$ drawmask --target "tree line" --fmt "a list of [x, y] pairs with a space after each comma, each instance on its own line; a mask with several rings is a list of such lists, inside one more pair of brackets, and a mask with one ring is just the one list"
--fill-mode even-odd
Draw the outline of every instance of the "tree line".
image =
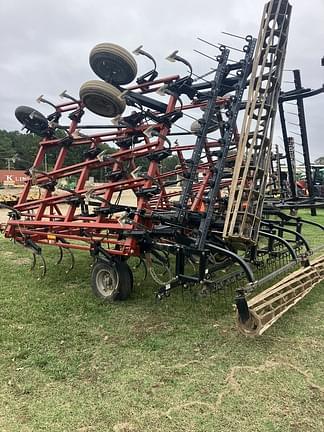
[[[36, 135], [31, 133], [22, 133], [18, 131], [12, 131], [0, 130], [0, 169], [9, 169], [26, 170], [31, 167], [38, 150], [40, 138]], [[73, 151], [68, 151], [65, 161], [65, 165], [75, 164], [85, 160], [85, 152], [89, 149], [82, 145], [73, 147]], [[177, 156], [172, 155], [162, 161], [161, 164], [162, 172], [173, 171], [179, 162]], [[52, 169], [55, 163], [58, 154], [59, 148], [57, 147], [46, 153], [46, 163], [48, 171]], [[104, 170], [97, 170], [90, 174], [95, 177], [95, 180], [102, 181], [105, 175]], [[147, 158], [141, 158], [139, 164], [145, 172], [150, 162]], [[109, 152], [107, 153], [114, 153], [118, 149], [105, 144], [101, 147]], [[61, 133], [63, 138], [63, 132], [59, 131], [58, 134]], [[47, 168], [43, 165], [42, 169]]]

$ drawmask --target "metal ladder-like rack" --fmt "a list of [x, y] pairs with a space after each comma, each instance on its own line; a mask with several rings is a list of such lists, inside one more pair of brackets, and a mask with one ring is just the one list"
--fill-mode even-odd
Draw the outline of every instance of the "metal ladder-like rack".
[[206, 210], [201, 219], [195, 246], [199, 249], [203, 251], [208, 234], [213, 217], [215, 208], [215, 204], [219, 195], [221, 181], [224, 175], [224, 170], [228, 154], [231, 146], [233, 146], [235, 128], [237, 119], [241, 106], [243, 94], [247, 84], [248, 77], [251, 71], [251, 65], [253, 61], [253, 55], [256, 43], [256, 39], [249, 37], [247, 37], [248, 43], [244, 48], [246, 53], [244, 59], [241, 63], [241, 69], [237, 69], [237, 75], [239, 79], [237, 82], [235, 95], [232, 96], [230, 105], [227, 112], [228, 120], [224, 124], [224, 132], [222, 138], [222, 147], [218, 157], [217, 163], [213, 168], [213, 174], [210, 183], [212, 185], [208, 193], [206, 201]]
[[277, 107], [286, 50], [291, 8], [287, 0], [272, 0], [265, 5], [262, 21], [262, 24], [257, 41], [256, 50], [250, 82], [247, 103], [241, 131], [226, 215], [223, 233], [224, 239], [239, 242], [256, 244], [258, 237], [260, 223], [271, 158], [271, 150], [275, 116]]
[[215, 113], [216, 104], [218, 95], [222, 86], [222, 83], [225, 76], [229, 54], [229, 49], [223, 49], [220, 56], [218, 58], [219, 63], [213, 80], [206, 109], [202, 118], [201, 122], [201, 128], [198, 134], [191, 160], [190, 166], [183, 188], [181, 197], [179, 203], [179, 208], [177, 214], [177, 223], [182, 224], [186, 216], [189, 199], [192, 197], [192, 188], [196, 178], [202, 153], [206, 143], [206, 137]]

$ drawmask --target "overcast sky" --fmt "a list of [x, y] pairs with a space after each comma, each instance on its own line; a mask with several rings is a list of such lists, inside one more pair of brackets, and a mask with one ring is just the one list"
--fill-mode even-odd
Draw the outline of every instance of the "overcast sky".
[[[48, 114], [46, 107], [37, 105], [35, 99], [41, 94], [56, 102], [61, 100], [57, 97], [64, 89], [77, 97], [81, 83], [96, 77], [88, 65], [89, 52], [98, 42], [115, 42], [131, 51], [141, 45], [156, 58], [160, 75], [179, 73], [183, 75], [187, 72], [181, 65], [167, 62], [164, 58], [176, 49], [191, 62], [195, 73], [203, 73], [215, 64], [194, 53], [193, 48], [214, 56], [214, 50], [198, 41], [197, 35], [214, 43], [221, 42], [234, 45], [236, 41], [221, 34], [221, 30], [243, 35], [251, 34], [257, 36], [264, 4], [264, 0], [235, 0], [223, 1], [217, 0], [201, 1], [185, 0], [171, 1], [125, 0], [121, 2], [104, 0], [70, 0], [66, 2], [42, 0], [0, 0], [0, 50], [2, 58], [0, 65], [0, 99], [1, 103], [0, 118], [0, 129], [19, 130], [20, 126], [13, 115], [17, 105], [30, 105]], [[324, 83], [324, 68], [319, 65], [324, 53], [324, 0], [290, 0], [293, 7], [286, 63], [286, 69], [300, 68], [304, 87], [318, 88]], [[323, 140], [324, 93], [305, 102], [308, 131], [312, 159], [324, 155]], [[150, 65], [144, 58], [137, 57], [139, 72], [145, 72]], [[285, 81], [292, 81], [292, 73], [286, 72], [284, 76]], [[274, 138], [281, 144], [278, 127]], [[292, 85], [284, 82], [283, 87], [287, 91]], [[289, 121], [296, 122], [296, 117], [287, 115]], [[289, 130], [297, 130], [292, 125]], [[290, 106], [289, 112], [295, 108]]]

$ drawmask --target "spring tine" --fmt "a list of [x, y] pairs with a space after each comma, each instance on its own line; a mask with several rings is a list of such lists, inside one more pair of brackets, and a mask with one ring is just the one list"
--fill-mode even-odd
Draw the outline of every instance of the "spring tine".
[[39, 256], [42, 262], [42, 265], [39, 267], [42, 269], [42, 273], [38, 279], [39, 280], [45, 277], [47, 270], [46, 262], [42, 254], [40, 252]]
[[203, 78], [213, 73], [214, 71], [215, 73], [215, 69], [211, 69], [211, 71], [204, 74], [200, 76], [194, 73], [191, 74], [196, 77], [193, 81], [194, 82], [201, 80], [208, 83], [212, 83], [211, 82]]
[[241, 36], [231, 33], [223, 31], [221, 33], [229, 36], [243, 40], [246, 40], [246, 37]]
[[70, 271], [74, 270], [73, 269], [75, 264], [75, 258], [73, 253], [71, 249], [67, 247], [67, 248], [64, 249], [70, 254], [71, 264], [69, 268], [66, 272], [67, 275]]
[[146, 262], [141, 258], [142, 263], [144, 268], [144, 276], [143, 280], [144, 282], [147, 278], [148, 274], [148, 270]]
[[184, 116], [185, 116], [189, 118], [194, 120], [198, 120], [199, 119], [191, 115], [184, 113], [183, 112]]
[[184, 287], [185, 286], [181, 285], [181, 291], [182, 301], [184, 302], [185, 299], [184, 294]]
[[198, 286], [194, 285], [194, 288], [197, 288], [193, 290], [193, 297], [196, 307], [199, 305], [199, 301], [198, 301], [199, 299], [197, 287]]
[[192, 285], [190, 284], [188, 288], [187, 288], [189, 292], [190, 296], [191, 306], [193, 305], [193, 298]]
[[213, 311], [214, 311], [217, 309], [213, 306], [215, 306], [214, 297], [212, 290], [209, 289], [210, 302], [212, 306]]
[[198, 50], [194, 49], [194, 51], [201, 55], [214, 61], [217, 62], [216, 58], [213, 58], [213, 57], [206, 54]]
[[223, 46], [228, 49], [234, 50], [240, 52], [244, 52], [243, 50], [227, 45], [222, 44], [218, 44], [218, 47], [222, 47]]
[[58, 260], [55, 265], [59, 265], [62, 261], [63, 257], [63, 249], [60, 245], [59, 247], [59, 253], [60, 255]]
[[197, 37], [198, 40], [207, 44], [216, 48], [218, 48], [218, 45], [216, 45], [199, 37]]
[[189, 133], [190, 134], [191, 134], [193, 133], [189, 130], [183, 127], [176, 124], [174, 124], [174, 127], [177, 127], [179, 129]]
[[35, 253], [33, 253], [32, 264], [30, 270], [31, 271], [33, 271], [35, 269], [36, 261], [36, 257]]

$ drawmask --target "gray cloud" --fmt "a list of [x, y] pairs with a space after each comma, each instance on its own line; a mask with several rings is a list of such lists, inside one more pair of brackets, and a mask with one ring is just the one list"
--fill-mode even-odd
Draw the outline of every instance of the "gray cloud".
[[[0, 69], [1, 86], [0, 91], [1, 108], [0, 113], [0, 128], [15, 130], [20, 128], [14, 116], [15, 107], [23, 104], [37, 107], [34, 99], [42, 93], [57, 102], [59, 93], [65, 89], [77, 96], [81, 83], [95, 77], [88, 64], [88, 56], [92, 47], [100, 42], [115, 42], [131, 51], [141, 44], [157, 58], [160, 75], [179, 73], [184, 74], [186, 69], [169, 63], [164, 60], [167, 54], [176, 49], [191, 62], [197, 74], [204, 72], [213, 66], [212, 62], [193, 52], [194, 47], [214, 56], [214, 50], [195, 39], [199, 36], [215, 43], [222, 41], [234, 43], [219, 33], [224, 30], [244, 35], [249, 34], [257, 35], [264, 0], [200, 1], [186, 0], [155, 2], [144, 0], [123, 1], [122, 3], [99, 0], [86, 1], [74, 0], [67, 2], [51, 2], [47, 0], [30, 0], [26, 2], [13, 0], [0, 3], [0, 26], [1, 30], [0, 47], [2, 58]], [[324, 70], [320, 65], [320, 60], [324, 53], [323, 43], [324, 39], [324, 1], [320, 0], [305, 2], [294, 0], [286, 64], [287, 69], [300, 68], [305, 86], [316, 88], [323, 84]], [[324, 94], [305, 102], [310, 145], [313, 158], [323, 155], [322, 134]], [[148, 65], [146, 59], [138, 58], [139, 70], [144, 72]], [[285, 72], [284, 81], [291, 81], [291, 73]], [[289, 90], [290, 83], [283, 83], [284, 88]], [[276, 135], [280, 133], [277, 127]]]

